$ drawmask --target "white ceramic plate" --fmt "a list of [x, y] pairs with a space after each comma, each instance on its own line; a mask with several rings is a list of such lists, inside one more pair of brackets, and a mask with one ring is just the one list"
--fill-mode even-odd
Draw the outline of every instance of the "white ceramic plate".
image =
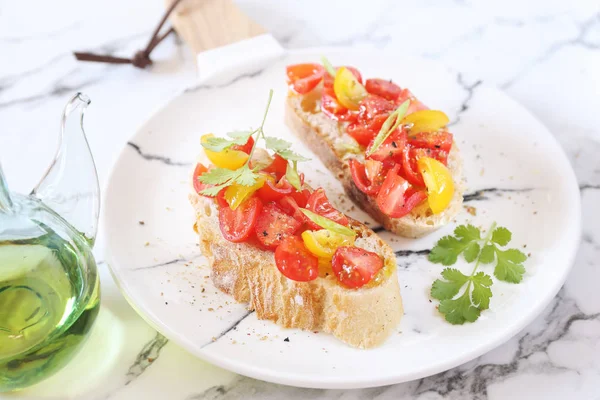
[[[160, 332], [199, 357], [237, 373], [264, 380], [298, 386], [326, 388], [355, 388], [391, 384], [431, 375], [464, 363], [503, 343], [520, 330], [545, 307], [561, 287], [572, 264], [580, 236], [580, 198], [575, 176], [565, 155], [548, 130], [527, 111], [498, 90], [474, 82], [464, 83], [460, 74], [430, 63], [388, 53], [339, 50], [296, 51], [258, 74], [231, 77], [231, 83], [217, 86], [204, 85], [181, 94], [150, 118], [132, 138], [115, 165], [104, 203], [104, 221], [110, 268], [122, 291], [136, 310]], [[276, 90], [265, 131], [293, 142], [297, 152], [311, 156], [307, 148], [293, 137], [283, 122], [283, 107], [286, 90], [284, 66], [291, 63], [317, 61], [324, 52], [334, 63], [358, 66], [365, 77], [387, 77], [412, 90], [428, 106], [446, 111], [455, 123], [452, 128], [462, 153], [468, 188], [465, 204], [476, 208], [476, 217], [465, 211], [452, 224], [421, 240], [406, 240], [382, 232], [383, 238], [404, 255], [398, 257], [399, 276], [406, 313], [396, 331], [381, 347], [370, 350], [356, 350], [325, 334], [282, 329], [272, 323], [261, 321], [212, 286], [205, 258], [200, 257], [193, 228], [193, 214], [187, 199], [194, 159], [200, 151], [199, 136], [210, 131], [219, 134], [235, 129], [256, 126], [260, 121], [270, 87]], [[527, 273], [522, 285], [494, 282], [491, 307], [474, 323], [455, 327], [444, 321], [427, 295], [431, 284], [439, 275], [443, 266], [431, 264], [418, 250], [430, 249], [436, 240], [466, 221], [486, 228], [493, 220], [513, 231], [513, 243], [532, 255], [526, 263]], [[301, 167], [311, 184], [325, 187], [333, 200], [342, 189], [315, 157]], [[361, 211], [348, 211], [349, 201], [339, 207], [358, 219], [370, 221]], [[471, 267], [459, 262], [456, 266], [466, 271]]]

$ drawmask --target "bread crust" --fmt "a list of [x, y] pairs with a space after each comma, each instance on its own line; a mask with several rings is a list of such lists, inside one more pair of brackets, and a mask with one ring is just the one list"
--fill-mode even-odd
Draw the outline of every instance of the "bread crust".
[[350, 225], [357, 233], [357, 245], [383, 256], [385, 268], [389, 273], [381, 276], [381, 281], [377, 286], [354, 289], [345, 288], [331, 275], [308, 282], [299, 282], [288, 279], [280, 273], [275, 264], [273, 252], [261, 250], [249, 243], [232, 243], [223, 238], [219, 228], [218, 211], [214, 200], [191, 193], [189, 199], [196, 212], [195, 229], [199, 236], [200, 251], [208, 258], [211, 269], [211, 278], [216, 287], [230, 295], [238, 302], [248, 303], [248, 310], [255, 310], [257, 318], [270, 320], [286, 328], [293, 328], [330, 333], [343, 342], [358, 348], [369, 348], [379, 345], [394, 332], [403, 314], [395, 257], [394, 251], [372, 231], [362, 224], [350, 219]]
[[[464, 185], [462, 178], [462, 163], [457, 145], [454, 143], [449, 154], [448, 163], [455, 185], [455, 193], [448, 207], [442, 213], [434, 215], [426, 204], [418, 206], [409, 214], [400, 218], [391, 218], [380, 211], [374, 198], [368, 196], [357, 188], [352, 178], [349, 166], [349, 161], [354, 155], [349, 154], [343, 144], [355, 143], [353, 139], [345, 133], [345, 124], [338, 122], [317, 111], [319, 102], [314, 97], [319, 96], [320, 88], [304, 96], [292, 92], [288, 94], [285, 110], [285, 122], [297, 136], [311, 149], [342, 184], [346, 193], [359, 207], [384, 226], [387, 230], [403, 237], [418, 238], [430, 233], [451, 221], [462, 208]], [[310, 103], [310, 109], [315, 108], [313, 112], [307, 109], [307, 103]], [[356, 155], [362, 161], [363, 155]]]

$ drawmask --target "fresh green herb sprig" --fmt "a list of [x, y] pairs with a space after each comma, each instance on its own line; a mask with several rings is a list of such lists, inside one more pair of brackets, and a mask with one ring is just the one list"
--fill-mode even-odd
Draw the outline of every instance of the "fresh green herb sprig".
[[321, 56], [321, 60], [324, 67], [327, 72], [333, 77], [335, 77], [336, 73], [336, 70], [331, 63], [325, 56]]
[[365, 156], [371, 156], [391, 134], [393, 132], [399, 127], [410, 105], [410, 100], [406, 100], [393, 112], [392, 112], [384, 122], [379, 132], [373, 141], [373, 144]]
[[248, 160], [243, 166], [235, 170], [217, 167], [210, 170], [199, 177], [200, 182], [213, 185], [199, 192], [203, 195], [215, 197], [222, 189], [235, 183], [244, 186], [251, 186], [255, 184], [259, 176], [258, 172], [263, 166], [259, 166], [251, 169], [249, 165], [257, 145], [260, 139], [264, 140], [266, 148], [272, 151], [288, 161], [288, 166], [286, 172], [286, 176], [291, 185], [300, 191], [301, 187], [300, 179], [297, 169], [297, 162], [310, 160], [291, 150], [291, 143], [275, 137], [266, 136], [264, 132], [264, 126], [269, 109], [273, 94], [273, 90], [270, 90], [266, 109], [260, 126], [254, 130], [242, 131], [237, 131], [226, 133], [229, 138], [217, 137], [212, 137], [203, 141], [202, 145], [205, 149], [216, 152], [220, 152], [228, 149], [235, 145], [244, 145], [250, 138], [254, 136], [254, 144], [249, 154]]
[[461, 254], [468, 263], [476, 262], [470, 275], [466, 275], [454, 268], [445, 268], [441, 274], [443, 279], [437, 279], [433, 284], [431, 290], [431, 297], [440, 300], [439, 310], [451, 324], [462, 324], [466, 322], [474, 322], [480, 315], [481, 311], [488, 309], [492, 295], [491, 287], [493, 283], [492, 278], [483, 272], [476, 272], [481, 264], [491, 264], [495, 262], [494, 275], [498, 280], [513, 283], [518, 283], [522, 281], [525, 270], [523, 263], [528, 257], [518, 249], [501, 249], [510, 242], [512, 235], [510, 231], [503, 227], [497, 227], [494, 221], [485, 237], [481, 238], [481, 230], [471, 225], [462, 225], [457, 227], [454, 232], [454, 236], [446, 236], [440, 239], [429, 255], [429, 261], [449, 266], [455, 264]]

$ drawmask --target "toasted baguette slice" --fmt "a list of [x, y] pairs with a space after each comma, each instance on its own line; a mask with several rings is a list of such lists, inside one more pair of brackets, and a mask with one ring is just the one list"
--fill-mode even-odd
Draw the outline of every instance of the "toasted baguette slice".
[[277, 269], [273, 252], [261, 250], [251, 244], [228, 242], [222, 235], [219, 227], [217, 207], [214, 200], [192, 193], [189, 197], [196, 212], [195, 230], [198, 234], [201, 252], [208, 258], [211, 268], [211, 278], [216, 287], [233, 297], [238, 302], [248, 303], [248, 309], [256, 311], [257, 318], [271, 320], [286, 328], [296, 328], [330, 333], [345, 343], [358, 348], [369, 348], [380, 344], [393, 333], [403, 313], [394, 252], [375, 233], [359, 222], [350, 219], [350, 227], [357, 232], [356, 245], [381, 255], [384, 260], [384, 268], [381, 272], [379, 283], [375, 286], [356, 289], [344, 288], [332, 274], [309, 282], [299, 282], [288, 279]]
[[305, 95], [300, 95], [292, 92], [288, 93], [285, 115], [286, 123], [299, 138], [320, 158], [323, 163], [340, 181], [349, 197], [361, 208], [384, 226], [387, 230], [404, 237], [417, 238], [428, 234], [451, 221], [458, 213], [462, 206], [464, 186], [462, 179], [462, 164], [456, 143], [454, 143], [449, 154], [448, 163], [455, 185], [455, 192], [450, 204], [444, 212], [434, 215], [426, 202], [416, 208], [409, 214], [400, 218], [391, 218], [380, 211], [374, 198], [368, 196], [357, 188], [352, 178], [349, 166], [349, 160], [354, 157], [364, 162], [364, 155], [359, 155], [349, 152], [349, 147], [356, 146], [356, 141], [345, 132], [346, 123], [339, 123], [320, 112], [320, 87]]

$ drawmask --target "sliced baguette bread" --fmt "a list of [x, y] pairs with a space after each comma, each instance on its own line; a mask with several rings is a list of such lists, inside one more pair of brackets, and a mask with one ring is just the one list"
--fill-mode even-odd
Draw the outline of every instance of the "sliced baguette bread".
[[426, 202], [418, 206], [409, 214], [400, 218], [391, 218], [380, 211], [374, 198], [368, 196], [357, 188], [352, 178], [349, 166], [349, 159], [356, 158], [364, 162], [364, 155], [351, 153], [348, 148], [356, 147], [356, 143], [353, 138], [346, 133], [346, 123], [339, 123], [320, 111], [321, 85], [306, 95], [300, 95], [290, 91], [288, 95], [285, 110], [285, 119], [288, 126], [320, 159], [323, 163], [340, 181], [349, 197], [361, 208], [384, 226], [387, 230], [404, 237], [417, 238], [428, 234], [451, 221], [458, 213], [462, 206], [464, 186], [462, 179], [462, 164], [458, 148], [454, 142], [448, 157], [448, 166], [451, 172], [455, 186], [454, 196], [449, 206], [442, 213], [434, 215]]
[[370, 348], [380, 344], [395, 331], [403, 313], [394, 252], [370, 229], [356, 221], [350, 219], [350, 227], [357, 233], [356, 246], [378, 253], [384, 260], [384, 268], [380, 272], [377, 281], [359, 289], [348, 289], [341, 285], [333, 275], [323, 275], [311, 282], [300, 282], [291, 280], [282, 275], [276, 267], [273, 252], [262, 250], [248, 243], [231, 243], [222, 236], [219, 226], [217, 205], [213, 199], [191, 193], [189, 199], [196, 212], [196, 221], [194, 228], [199, 236], [200, 250], [209, 260], [212, 282], [222, 291], [230, 295], [238, 302], [248, 303], [248, 308], [255, 311], [259, 319], [271, 320], [286, 328], [295, 328], [330, 333], [345, 343], [358, 348]]

